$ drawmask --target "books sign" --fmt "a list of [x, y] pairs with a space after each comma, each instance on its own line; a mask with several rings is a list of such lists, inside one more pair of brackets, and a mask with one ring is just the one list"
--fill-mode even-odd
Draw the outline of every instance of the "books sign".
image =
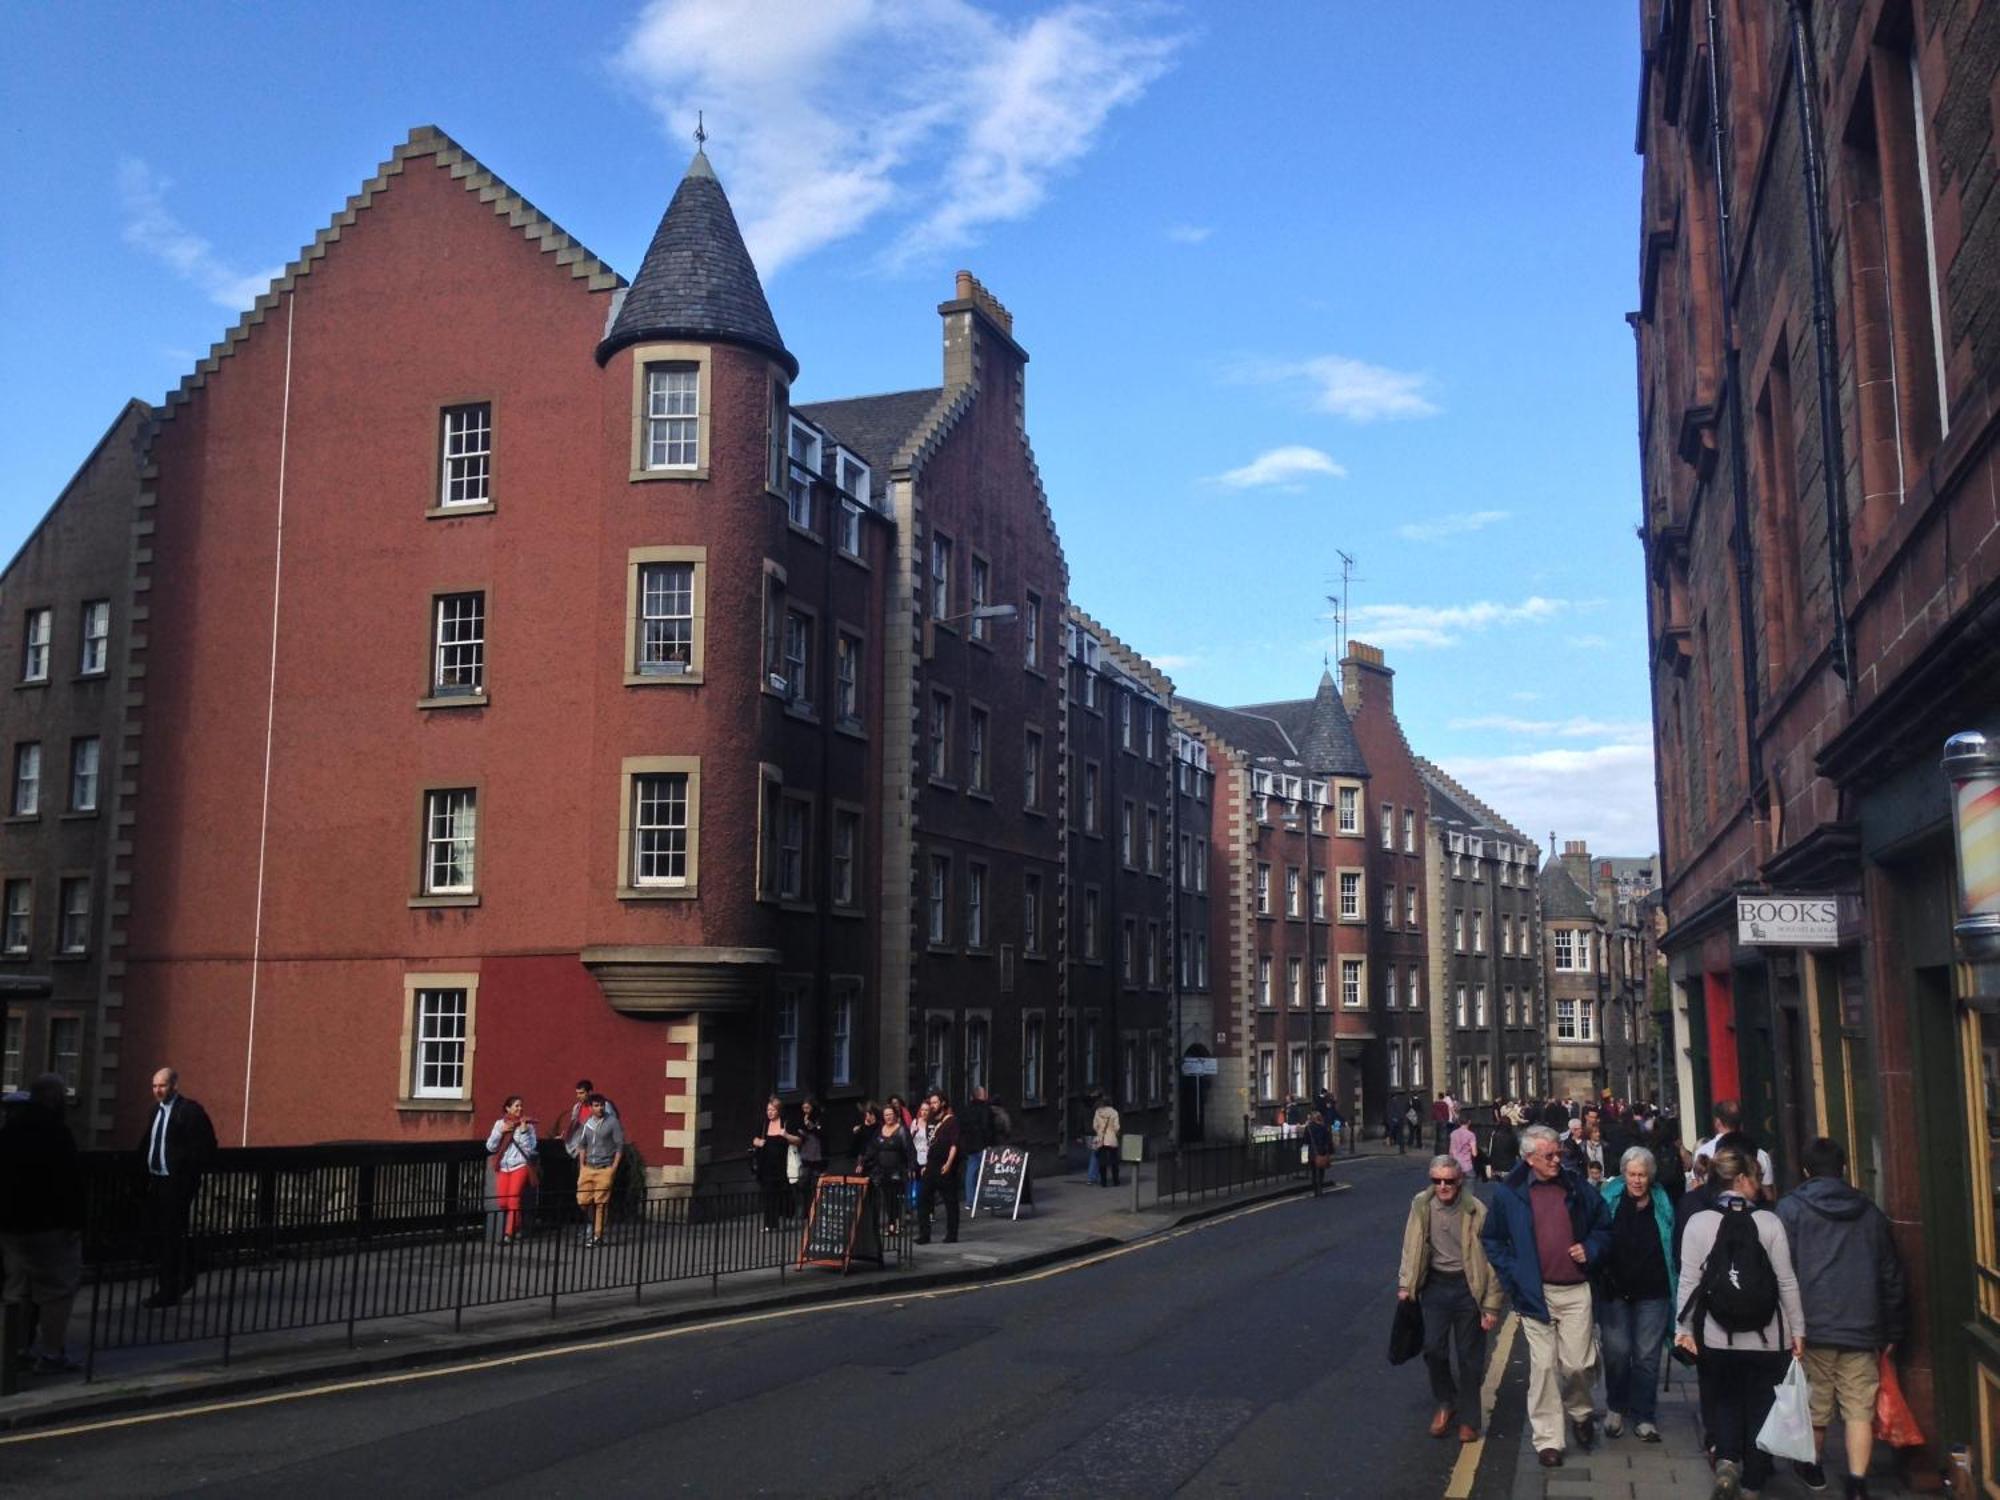
[[1737, 897], [1738, 942], [1748, 945], [1838, 947], [1838, 901], [1837, 897], [1773, 896], [1741, 896]]

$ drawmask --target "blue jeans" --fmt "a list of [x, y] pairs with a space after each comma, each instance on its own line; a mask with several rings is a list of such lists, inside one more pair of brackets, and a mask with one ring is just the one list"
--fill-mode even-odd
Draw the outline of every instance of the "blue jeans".
[[964, 1202], [968, 1209], [973, 1208], [976, 1195], [980, 1166], [985, 1152], [965, 1152], [962, 1174], [964, 1186]]
[[1672, 1312], [1671, 1302], [1664, 1298], [1629, 1302], [1613, 1297], [1599, 1298], [1597, 1310], [1604, 1358], [1606, 1401], [1609, 1411], [1622, 1413], [1634, 1423], [1656, 1420], [1661, 1359]]

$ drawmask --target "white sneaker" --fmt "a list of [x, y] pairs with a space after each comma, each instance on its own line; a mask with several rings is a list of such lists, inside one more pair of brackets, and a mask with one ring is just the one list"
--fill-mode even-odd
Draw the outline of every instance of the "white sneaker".
[[1612, 1411], [1607, 1414], [1603, 1425], [1603, 1429], [1607, 1437], [1614, 1438], [1621, 1436], [1623, 1429], [1623, 1420], [1621, 1412]]

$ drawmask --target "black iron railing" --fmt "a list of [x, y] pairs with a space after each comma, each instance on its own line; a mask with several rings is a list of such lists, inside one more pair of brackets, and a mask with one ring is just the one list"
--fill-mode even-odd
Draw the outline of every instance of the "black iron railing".
[[[563, 1298], [629, 1288], [636, 1302], [650, 1285], [791, 1269], [797, 1262], [805, 1223], [800, 1193], [784, 1193], [781, 1210], [758, 1189], [702, 1193], [645, 1187], [637, 1171], [620, 1174], [602, 1244], [592, 1245], [573, 1193], [574, 1171], [566, 1159], [550, 1162], [510, 1244], [502, 1241], [507, 1215], [493, 1199], [493, 1175], [478, 1143], [422, 1147], [359, 1145], [222, 1150], [200, 1183], [178, 1260], [195, 1279], [188, 1294], [159, 1307], [158, 1270], [174, 1233], [155, 1213], [136, 1153], [86, 1153], [85, 1283], [75, 1317], [85, 1335], [87, 1377], [102, 1352], [219, 1339], [226, 1364], [238, 1337], [345, 1325], [351, 1343], [358, 1323], [373, 1319], [450, 1314], [456, 1328], [470, 1309], [545, 1299], [554, 1318]], [[880, 1234], [886, 1266], [909, 1264], [915, 1215], [905, 1212]]]
[[1305, 1142], [1302, 1137], [1181, 1146], [1177, 1151], [1162, 1153], [1157, 1162], [1158, 1200], [1163, 1204], [1181, 1200], [1194, 1201], [1213, 1195], [1223, 1195], [1306, 1174], [1308, 1168], [1302, 1153]]

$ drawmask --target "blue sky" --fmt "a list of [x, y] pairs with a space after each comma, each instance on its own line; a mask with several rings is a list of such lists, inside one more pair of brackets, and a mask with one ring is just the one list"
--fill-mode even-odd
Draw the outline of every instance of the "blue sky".
[[936, 0], [671, 0], [655, 5], [11, 6], [0, 21], [0, 83], [12, 122], [0, 171], [15, 231], [0, 239], [0, 322], [12, 375], [0, 415], [0, 556], [10, 556], [127, 397], [158, 401], [416, 123], [438, 124], [607, 261], [631, 275], [689, 154], [696, 106], [801, 374], [801, 401], [931, 384], [940, 378], [938, 304], [966, 266], [1008, 303], [1029, 354], [1029, 428], [1065, 541], [1075, 599], [1199, 697], [1238, 703], [1311, 693], [1330, 642], [1341, 549], [1358, 559], [1351, 630], [1388, 650], [1408, 737], [1538, 839], [1584, 837], [1606, 853], [1654, 848], [1631, 337], [1638, 193], [1636, 5], [1577, 0], [1525, 13], [1506, 7], [1285, 0], [1234, 7]]

